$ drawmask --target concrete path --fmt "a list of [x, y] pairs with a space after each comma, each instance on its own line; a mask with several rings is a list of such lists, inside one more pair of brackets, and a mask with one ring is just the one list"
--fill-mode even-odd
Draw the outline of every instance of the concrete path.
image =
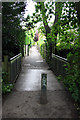
[[[16, 83], [15, 82], [15, 87], [13, 91], [7, 96], [3, 103], [3, 118], [78, 118], [78, 114], [75, 107], [74, 108], [74, 104], [72, 101], [68, 92], [67, 92], [62, 84], [63, 83], [59, 83], [56, 78], [52, 71], [50, 70], [47, 64], [42, 58], [40, 55], [40, 54], [36, 48], [37, 47], [32, 47], [30, 51], [30, 56], [24, 58], [23, 63], [22, 70]], [[47, 91], [45, 96], [45, 100], [47, 100], [47, 103], [45, 104], [41, 104], [40, 102], [42, 97], [41, 90], [41, 73], [47, 73]]]

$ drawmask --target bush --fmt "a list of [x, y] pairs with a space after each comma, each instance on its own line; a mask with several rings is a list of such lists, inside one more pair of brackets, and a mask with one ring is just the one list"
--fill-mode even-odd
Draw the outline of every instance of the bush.
[[7, 72], [3, 72], [2, 75], [2, 93], [4, 94], [10, 92], [11, 92], [12, 88], [13, 88], [13, 84], [7, 83], [9, 82], [5, 81], [5, 79], [8, 74]]
[[65, 77], [64, 78], [63, 80], [62, 76], [58, 76], [58, 80], [61, 81], [62, 79], [65, 86], [65, 88], [66, 86], [72, 95], [72, 97], [76, 103], [78, 109], [80, 112], [80, 69], [79, 64], [80, 66], [79, 57], [79, 51], [75, 50], [75, 53], [74, 54], [70, 52], [67, 56], [68, 61], [69, 61], [68, 65], [66, 69], [66, 73], [67, 73]]

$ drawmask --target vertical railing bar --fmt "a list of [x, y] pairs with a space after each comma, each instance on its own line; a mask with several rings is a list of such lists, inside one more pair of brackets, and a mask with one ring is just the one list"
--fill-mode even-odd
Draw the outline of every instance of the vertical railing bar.
[[10, 72], [11, 74], [10, 77], [11, 75], [10, 79], [11, 77], [11, 82], [14, 82], [19, 74], [21, 67], [21, 58], [22, 54], [21, 53], [17, 55], [10, 59], [11, 72]]

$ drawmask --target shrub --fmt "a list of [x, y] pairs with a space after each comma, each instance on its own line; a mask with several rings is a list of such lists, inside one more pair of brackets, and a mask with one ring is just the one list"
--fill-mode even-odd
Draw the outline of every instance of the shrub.
[[13, 84], [7, 83], [9, 82], [5, 81], [5, 79], [8, 74], [7, 72], [3, 72], [2, 75], [2, 93], [4, 94], [10, 92], [11, 92], [12, 88], [13, 88]]

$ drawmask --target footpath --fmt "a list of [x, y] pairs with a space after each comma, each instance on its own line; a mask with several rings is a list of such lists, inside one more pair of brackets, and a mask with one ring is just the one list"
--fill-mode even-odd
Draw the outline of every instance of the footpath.
[[[43, 60], [40, 54], [36, 48], [36, 46], [33, 46], [30, 50], [30, 55], [25, 57], [23, 61], [22, 69], [20, 74], [15, 84], [15, 86], [14, 90], [10, 93], [9, 94], [4, 101], [3, 104], [2, 111], [3, 109], [2, 114], [3, 120], [7, 120], [10, 118], [14, 118], [10, 120], [12, 120], [16, 118], [53, 118], [78, 118], [78, 114], [73, 102], [68, 92], [69, 91], [66, 91], [62, 83], [58, 82], [57, 78], [49, 68], [49, 67], [45, 61], [46, 60]], [[46, 73], [47, 75], [47, 89], [46, 96], [47, 102], [46, 104], [42, 104], [40, 103], [41, 95], [41, 75], [42, 73]], [[5, 118], [7, 119], [4, 119]]]

